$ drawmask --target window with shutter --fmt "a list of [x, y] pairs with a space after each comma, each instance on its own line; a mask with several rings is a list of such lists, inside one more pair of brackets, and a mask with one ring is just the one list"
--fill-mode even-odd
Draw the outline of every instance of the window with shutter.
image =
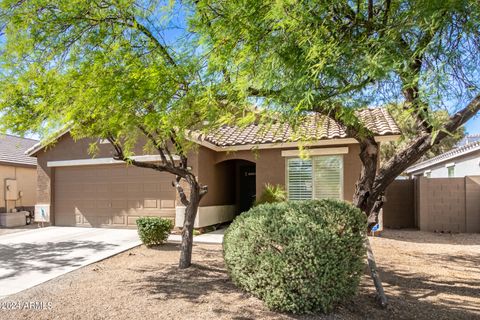
[[343, 156], [317, 156], [307, 160], [303, 160], [299, 158], [291, 158], [287, 159], [287, 182], [288, 200], [294, 200], [317, 199], [329, 198], [338, 199], [343, 199]]
[[319, 157], [313, 157], [313, 162], [314, 199], [322, 199], [326, 198], [337, 199], [343, 199], [343, 160], [342, 156], [323, 156]]
[[292, 158], [287, 160], [287, 170], [288, 200], [299, 200], [312, 199], [312, 193], [313, 189], [312, 182], [312, 160], [304, 160], [297, 158]]

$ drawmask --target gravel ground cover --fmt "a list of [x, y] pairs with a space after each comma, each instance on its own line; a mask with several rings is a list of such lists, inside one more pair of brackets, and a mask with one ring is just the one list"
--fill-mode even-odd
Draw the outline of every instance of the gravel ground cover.
[[372, 244], [386, 292], [389, 298], [389, 307], [384, 310], [377, 308], [374, 299], [374, 288], [368, 275], [364, 275], [358, 295], [351, 301], [339, 307], [330, 315], [313, 315], [299, 316], [268, 311], [259, 300], [238, 290], [229, 280], [224, 267], [220, 245], [198, 244], [194, 246], [194, 266], [184, 271], [178, 270], [179, 245], [171, 243], [151, 250], [141, 246], [100, 262], [75, 271], [0, 301], [0, 319], [252, 319], [480, 319], [480, 234], [439, 234], [416, 231], [403, 231], [386, 230], [381, 237], [371, 238]]

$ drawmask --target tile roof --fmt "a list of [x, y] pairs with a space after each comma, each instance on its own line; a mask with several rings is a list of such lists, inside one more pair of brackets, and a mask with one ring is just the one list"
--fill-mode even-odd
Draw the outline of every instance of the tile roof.
[[416, 171], [428, 168], [439, 163], [462, 156], [478, 151], [480, 151], [480, 139], [479, 141], [475, 141], [453, 149], [437, 156], [416, 164], [406, 169], [406, 173], [410, 174]]
[[[350, 138], [342, 127], [329, 117], [317, 113], [313, 113], [306, 116], [305, 120], [299, 127], [296, 133], [294, 133], [292, 127], [287, 123], [278, 122], [266, 124], [252, 124], [244, 127], [232, 126], [224, 126], [212, 133], [204, 135], [202, 139], [217, 146], [222, 147], [256, 144], [277, 143], [294, 142], [303, 139], [309, 141], [328, 139], [333, 139]], [[358, 116], [365, 124], [376, 136], [397, 135], [401, 133], [397, 125], [385, 108], [372, 108], [357, 111]]]
[[25, 155], [26, 150], [34, 145], [39, 141], [10, 135], [0, 135], [0, 162], [24, 165], [36, 165], [36, 158]]

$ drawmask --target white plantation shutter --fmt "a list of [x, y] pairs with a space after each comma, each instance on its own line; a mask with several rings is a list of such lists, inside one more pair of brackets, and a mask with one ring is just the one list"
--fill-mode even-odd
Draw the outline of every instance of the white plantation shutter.
[[328, 198], [339, 199], [343, 199], [343, 156], [317, 156], [307, 160], [303, 160], [299, 158], [291, 158], [287, 160], [287, 177], [288, 199], [293, 200], [318, 199]]
[[314, 190], [313, 199], [322, 199], [326, 198], [339, 199], [343, 199], [343, 160], [342, 156], [322, 156], [313, 158], [313, 170]]
[[312, 199], [313, 190], [312, 181], [312, 160], [304, 160], [297, 158], [287, 159], [287, 174], [288, 196], [288, 200], [299, 200]]

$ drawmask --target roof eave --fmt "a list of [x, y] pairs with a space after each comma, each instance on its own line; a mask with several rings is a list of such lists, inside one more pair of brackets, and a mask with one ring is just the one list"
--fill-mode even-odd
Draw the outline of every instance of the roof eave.
[[444, 158], [440, 158], [436, 160], [434, 160], [434, 158], [426, 160], [418, 164], [411, 166], [404, 171], [408, 174], [412, 174], [418, 171], [423, 170], [441, 163], [455, 159], [459, 157], [467, 155], [476, 151], [480, 151], [480, 143], [479, 145], [469, 148], [467, 148], [457, 153], [453, 153], [453, 154]]
[[4, 166], [21, 167], [30, 168], [34, 168], [38, 165], [37, 164], [25, 163], [20, 162], [6, 161], [0, 161], [0, 166]]
[[36, 155], [36, 154], [47, 146], [55, 142], [70, 131], [70, 129], [65, 129], [51, 139], [47, 140], [47, 142], [43, 143], [41, 141], [37, 143], [25, 151], [25, 154], [32, 157]]
[[[269, 149], [288, 148], [294, 148], [299, 146], [310, 147], [336, 145], [358, 144], [357, 140], [353, 138], [337, 138], [317, 140], [308, 142], [306, 141], [282, 142], [252, 144], [224, 146], [219, 146], [200, 138], [199, 136], [193, 136], [191, 140], [205, 147], [218, 152], [227, 152], [249, 150]], [[399, 134], [393, 134], [389, 135], [383, 135], [375, 136], [375, 140], [378, 142], [386, 142], [395, 141], [399, 139], [401, 135]]]

